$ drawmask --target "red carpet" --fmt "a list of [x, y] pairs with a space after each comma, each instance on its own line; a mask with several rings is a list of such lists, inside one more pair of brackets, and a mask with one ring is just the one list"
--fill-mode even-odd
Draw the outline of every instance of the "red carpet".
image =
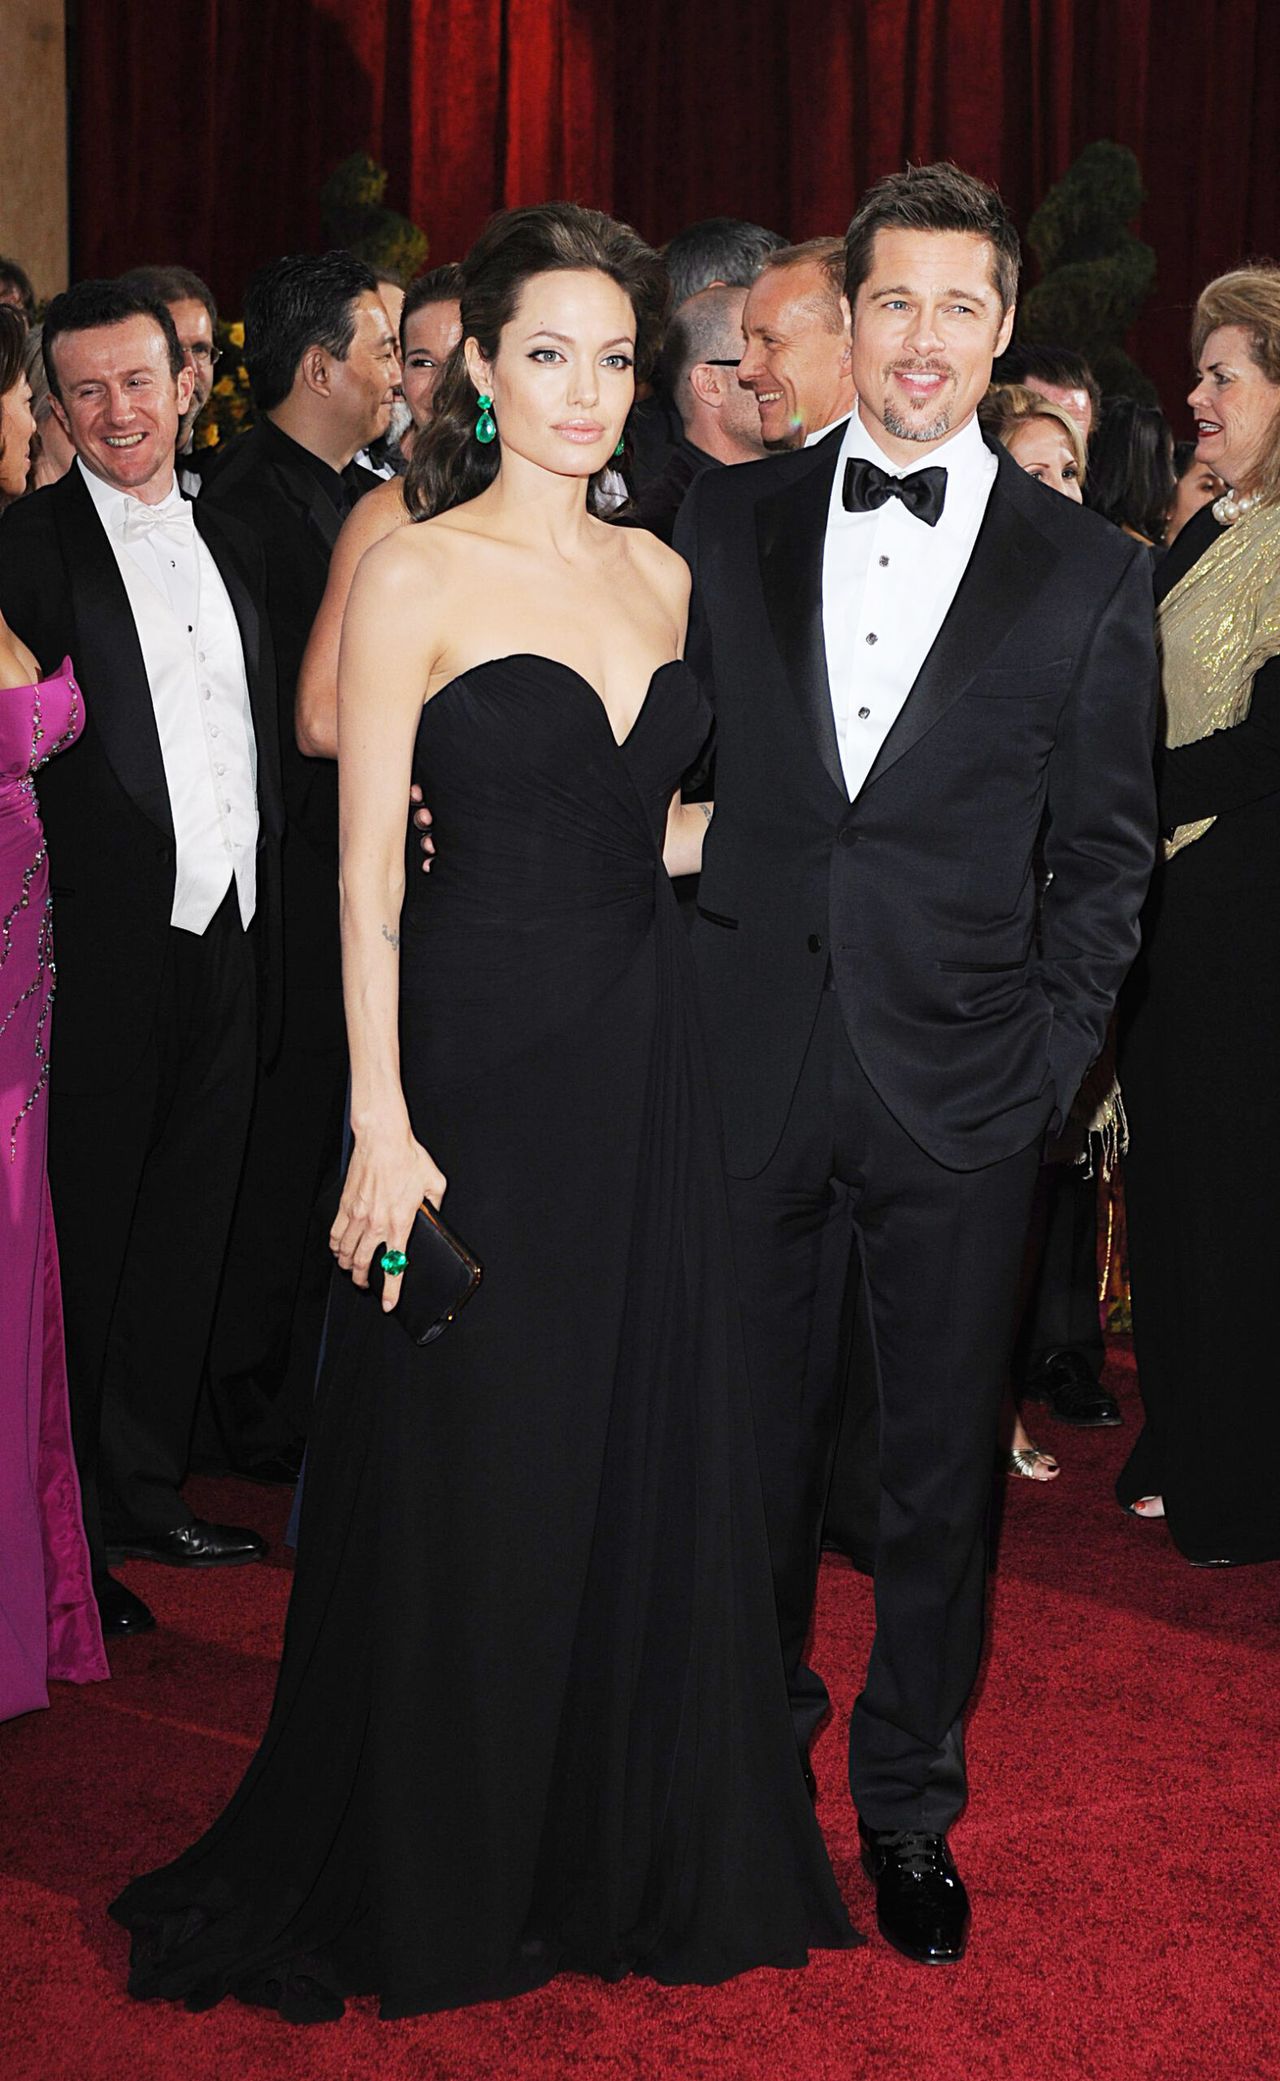
[[[930, 1973], [902, 1962], [877, 1939], [854, 1955], [819, 1957], [806, 1973], [758, 1973], [717, 1991], [686, 1993], [567, 1979], [517, 2003], [384, 2026], [361, 2004], [340, 2023], [303, 2032], [231, 2004], [203, 2017], [128, 2002], [123, 1993], [125, 1939], [102, 1911], [123, 1880], [182, 1848], [232, 1791], [266, 1717], [288, 1581], [279, 1546], [286, 1496], [242, 1484], [202, 1484], [196, 1500], [209, 1514], [259, 1525], [275, 1542], [275, 1565], [192, 1577], [140, 1564], [123, 1572], [156, 1608], [162, 1630], [113, 1653], [114, 1681], [80, 1691], [58, 1686], [52, 1710], [0, 1727], [0, 2076], [5, 2081], [457, 2081], [535, 2077], [751, 2077], [751, 2081], [1121, 2081], [1277, 2081], [1280, 2065], [1275, 1956], [1280, 1907], [1280, 1567], [1198, 1572], [1177, 1558], [1162, 1526], [1135, 1523], [1110, 1501], [1110, 1484], [1136, 1420], [1127, 1357], [1117, 1354], [1112, 1376], [1126, 1398], [1127, 1430], [1077, 1435], [1038, 1420], [1033, 1427], [1065, 1462], [1057, 1484], [1009, 1483], [987, 1664], [969, 1730], [972, 1805], [953, 1840], [975, 1904], [975, 1943], [961, 1967]], [[816, 1752], [822, 1819], [856, 1919], [872, 1927], [870, 1892], [857, 1869], [843, 1763], [844, 1727], [870, 1632], [869, 1586], [842, 1563], [824, 1566], [815, 1656], [837, 1704]]]

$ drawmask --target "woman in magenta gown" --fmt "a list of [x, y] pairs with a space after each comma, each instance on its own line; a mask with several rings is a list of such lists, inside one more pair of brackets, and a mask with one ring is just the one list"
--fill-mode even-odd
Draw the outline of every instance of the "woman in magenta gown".
[[[91, 1681], [109, 1675], [92, 1587], [71, 1443], [57, 1254], [46, 1171], [48, 1077], [54, 974], [48, 868], [34, 777], [47, 760], [73, 743], [84, 722], [79, 691], [69, 659], [46, 678], [0, 617], [0, 1720], [48, 1705], [47, 1680]], [[18, 496], [24, 488], [31, 422], [21, 359], [21, 323], [0, 309], [0, 496]]]

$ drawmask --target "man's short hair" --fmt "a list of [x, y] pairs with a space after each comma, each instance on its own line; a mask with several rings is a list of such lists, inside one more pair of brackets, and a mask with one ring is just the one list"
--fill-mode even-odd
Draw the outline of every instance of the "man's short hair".
[[842, 329], [844, 321], [840, 305], [845, 283], [846, 256], [844, 239], [834, 236], [822, 236], [776, 249], [766, 259], [760, 273], [803, 266], [817, 266], [823, 279], [822, 303], [829, 330], [837, 332]]
[[463, 281], [462, 269], [458, 263], [451, 262], [442, 264], [416, 277], [407, 288], [401, 318], [401, 333], [402, 349], [407, 321], [419, 310], [437, 302], [461, 300]]
[[846, 290], [851, 306], [870, 271], [875, 238], [881, 229], [899, 229], [966, 233], [988, 240], [995, 250], [995, 284], [1005, 311], [1016, 302], [1021, 255], [1017, 231], [997, 190], [948, 160], [883, 176], [869, 189], [859, 203], [846, 233]]
[[1086, 391], [1091, 401], [1092, 423], [1096, 425], [1101, 413], [1102, 392], [1085, 357], [1072, 350], [1056, 346], [1015, 341], [997, 360], [993, 368], [993, 383], [1026, 386], [1029, 381], [1039, 381], [1059, 388]]
[[243, 358], [258, 411], [271, 411], [289, 397], [304, 353], [317, 345], [341, 361], [347, 358], [355, 332], [355, 303], [360, 296], [377, 292], [375, 271], [347, 251], [333, 249], [321, 255], [286, 255], [254, 273], [246, 290], [244, 310], [245, 342]]
[[717, 283], [748, 288], [771, 253], [786, 243], [782, 236], [748, 220], [719, 216], [700, 220], [676, 233], [662, 250], [671, 286], [671, 305], [674, 310], [692, 294]]
[[151, 299], [121, 279], [112, 280], [93, 278], [78, 282], [52, 299], [43, 317], [42, 352], [48, 384], [53, 397], [62, 402], [54, 349], [59, 336], [123, 323], [138, 315], [153, 319], [164, 337], [170, 370], [175, 379], [181, 374], [187, 360], [166, 301]]
[[130, 269], [118, 279], [152, 300], [168, 305], [182, 301], [194, 301], [202, 303], [209, 315], [211, 326], [216, 334], [218, 319], [216, 302], [207, 284], [193, 272], [181, 266], [155, 265], [147, 264]]
[[732, 360], [743, 353], [743, 340], [740, 321], [742, 285], [715, 285], [685, 300], [672, 317], [664, 342], [660, 363], [664, 393], [673, 399], [684, 422], [690, 398], [687, 381], [693, 369], [703, 362]]
[[17, 291], [19, 301], [18, 305], [28, 325], [34, 323], [36, 304], [33, 285], [29, 276], [17, 260], [6, 256], [0, 256], [0, 287]]

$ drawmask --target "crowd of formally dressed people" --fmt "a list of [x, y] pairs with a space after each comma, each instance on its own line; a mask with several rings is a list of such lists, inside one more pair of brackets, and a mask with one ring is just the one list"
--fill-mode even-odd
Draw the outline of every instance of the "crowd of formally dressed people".
[[[116, 1904], [135, 1936], [133, 1988], [203, 2002], [231, 1991], [312, 2018], [372, 1990], [389, 2016], [534, 1986], [565, 1965], [699, 1981], [854, 1941], [815, 1827], [808, 1748], [827, 1701], [805, 1649], [823, 1537], [876, 1576], [878, 1636], [851, 1733], [850, 1776], [882, 1933], [913, 1959], [962, 1955], [969, 1907], [945, 1838], [966, 1791], [961, 1717], [978, 1664], [991, 1471], [1048, 1482], [1061, 1466], [1023, 1424], [1031, 1401], [1067, 1427], [1118, 1426], [1098, 1311], [1097, 1173], [1123, 1163], [1142, 1424], [1116, 1495], [1200, 1566], [1280, 1559], [1268, 1286], [1280, 1137], [1272, 1059], [1280, 1024], [1280, 269], [1251, 263], [1207, 285], [1192, 323], [1194, 443], [1147, 402], [1104, 395], [1079, 354], [1014, 338], [1019, 249], [998, 197], [953, 168], [878, 183], [842, 235], [791, 243], [757, 225], [714, 218], [651, 250], [623, 225], [565, 204], [503, 214], [465, 258], [402, 286], [344, 251], [287, 256], [258, 270], [242, 300], [253, 426], [213, 445], [201, 439], [223, 340], [210, 289], [178, 263], [72, 284], [40, 311], [20, 264], [0, 258], [0, 1137], [10, 1186], [0, 1200], [0, 1718], [46, 1704], [48, 1680], [106, 1677], [105, 1645], [156, 1623], [117, 1561], [209, 1569], [262, 1558], [257, 1532], [201, 1518], [184, 1489], [192, 1471], [302, 1484], [298, 1571], [276, 1709], [245, 1786], [207, 1839]], [[393, 1321], [416, 1205], [428, 1201], [485, 1260], [480, 1297], [423, 1350]]]

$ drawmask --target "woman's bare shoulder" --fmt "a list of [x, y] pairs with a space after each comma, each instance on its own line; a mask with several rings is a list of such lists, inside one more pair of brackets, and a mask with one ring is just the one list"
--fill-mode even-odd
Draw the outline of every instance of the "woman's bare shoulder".
[[649, 584], [683, 617], [687, 610], [691, 587], [691, 576], [688, 565], [678, 553], [646, 529], [615, 529], [616, 534], [625, 539], [628, 553], [639, 575]]
[[[404, 525], [394, 524], [370, 537], [370, 543], [361, 559], [360, 573], [366, 593], [375, 586], [392, 596], [420, 587], [427, 572], [436, 580], [458, 555], [458, 534], [434, 520], [410, 522], [407, 513], [403, 513]], [[369, 493], [362, 505], [379, 494]]]
[[359, 499], [344, 522], [340, 536], [341, 545], [358, 555], [408, 522], [409, 517], [401, 481], [396, 477], [378, 486]]

